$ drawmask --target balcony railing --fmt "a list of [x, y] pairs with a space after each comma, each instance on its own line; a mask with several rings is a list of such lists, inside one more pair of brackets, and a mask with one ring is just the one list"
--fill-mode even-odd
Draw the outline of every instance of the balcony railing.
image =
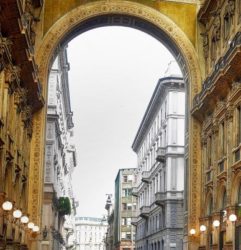
[[150, 178], [151, 172], [149, 171], [143, 171], [142, 174], [142, 181], [146, 183], [150, 183]]
[[143, 218], [148, 218], [150, 213], [150, 207], [148, 206], [142, 206], [140, 209], [140, 216]]
[[157, 149], [156, 156], [156, 160], [159, 162], [165, 162], [165, 159], [166, 149], [162, 147], [160, 147]]
[[132, 196], [138, 197], [138, 188], [137, 187], [133, 187], [132, 190]]
[[166, 199], [166, 194], [163, 192], [158, 192], [156, 193], [155, 194], [155, 204], [159, 206], [164, 206], [164, 203]]

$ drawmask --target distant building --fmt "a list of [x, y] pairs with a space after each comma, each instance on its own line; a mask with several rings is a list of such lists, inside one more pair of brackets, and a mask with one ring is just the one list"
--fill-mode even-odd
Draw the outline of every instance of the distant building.
[[75, 221], [76, 233], [76, 250], [105, 250], [105, 240], [107, 229], [107, 224], [106, 220], [102, 218], [88, 217], [76, 217]]
[[147, 249], [156, 250], [182, 249], [183, 225], [183, 201], [184, 179], [184, 137], [185, 91], [183, 79], [177, 76], [169, 76], [159, 80], [146, 111], [134, 141], [132, 147], [138, 158], [138, 167], [136, 173], [136, 181], [135, 186], [131, 193], [138, 198], [138, 216], [132, 221], [136, 226], [136, 244], [135, 248], [138, 250], [143, 250]]
[[131, 224], [132, 218], [136, 216], [136, 198], [131, 195], [133, 184], [134, 177], [134, 173], [135, 169], [133, 167], [128, 169], [120, 169], [117, 175], [115, 182], [115, 195], [114, 218], [114, 244], [116, 250], [129, 250], [134, 249], [135, 234], [135, 230], [133, 225]]

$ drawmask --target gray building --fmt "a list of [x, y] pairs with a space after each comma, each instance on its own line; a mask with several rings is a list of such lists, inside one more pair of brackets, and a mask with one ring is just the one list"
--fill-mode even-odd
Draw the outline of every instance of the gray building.
[[157, 250], [182, 249], [183, 225], [183, 201], [184, 179], [184, 138], [185, 104], [185, 91], [183, 79], [178, 76], [168, 76], [159, 80], [146, 111], [135, 138], [132, 147], [138, 158], [138, 166], [136, 170], [136, 182], [131, 194], [137, 197], [138, 215], [132, 222], [136, 227], [136, 250]]
[[135, 168], [129, 168], [127, 169], [120, 169], [115, 180], [115, 192], [114, 215], [114, 245], [116, 250], [130, 250], [134, 249], [135, 233], [134, 226], [131, 224], [132, 218], [136, 216], [136, 198], [132, 196], [132, 191], [134, 180], [134, 174]]

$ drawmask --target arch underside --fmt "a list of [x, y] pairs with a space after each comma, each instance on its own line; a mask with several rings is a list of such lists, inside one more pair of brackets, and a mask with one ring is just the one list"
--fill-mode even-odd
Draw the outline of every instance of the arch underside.
[[[58, 45], [65, 45], [75, 37], [84, 32], [95, 28], [107, 26], [123, 26], [138, 29], [154, 37], [166, 46], [176, 59], [183, 74], [186, 85], [187, 101], [187, 110], [190, 110], [193, 97], [199, 92], [201, 85], [201, 76], [198, 61], [194, 47], [186, 36], [177, 25], [164, 15], [157, 11], [141, 4], [126, 1], [116, 0], [114, 1], [99, 1], [94, 3], [83, 5], [71, 11], [57, 21], [45, 36], [42, 41], [40, 46], [37, 51], [37, 55], [36, 60], [39, 67], [40, 78], [43, 88], [43, 95], [47, 100], [47, 91], [48, 73], [54, 58], [58, 50]], [[190, 213], [188, 214], [189, 226], [196, 224], [198, 217], [200, 186], [200, 137], [199, 124], [191, 116], [186, 125], [187, 130], [186, 137], [187, 152], [186, 156], [189, 167], [187, 172], [189, 176], [187, 189], [188, 189], [187, 195], [189, 198], [188, 205]], [[32, 174], [36, 178], [29, 185], [33, 187], [30, 196], [30, 210], [39, 222], [41, 213], [39, 204], [41, 204], [41, 191], [42, 185], [41, 180], [43, 175], [44, 139], [45, 135], [46, 111], [46, 107], [34, 115], [33, 137], [32, 144], [31, 161], [33, 166], [32, 170]], [[40, 195], [36, 198], [36, 193]]]

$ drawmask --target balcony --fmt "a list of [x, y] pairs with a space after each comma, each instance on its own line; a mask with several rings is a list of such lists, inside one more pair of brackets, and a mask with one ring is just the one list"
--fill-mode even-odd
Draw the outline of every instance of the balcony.
[[158, 192], [156, 193], [155, 194], [155, 204], [159, 206], [164, 206], [164, 203], [166, 199], [166, 194], [163, 192]]
[[133, 187], [132, 190], [132, 196], [138, 197], [138, 188], [137, 187]]
[[140, 217], [145, 218], [145, 219], [149, 217], [150, 211], [150, 207], [148, 206], [142, 206], [140, 209]]
[[157, 150], [156, 159], [159, 163], [160, 162], [164, 163], [165, 161], [165, 159], [166, 149], [162, 147], [159, 147]]
[[150, 175], [151, 175], [150, 171], [143, 171], [142, 174], [142, 182], [149, 183], [150, 183], [151, 179], [150, 181]]

